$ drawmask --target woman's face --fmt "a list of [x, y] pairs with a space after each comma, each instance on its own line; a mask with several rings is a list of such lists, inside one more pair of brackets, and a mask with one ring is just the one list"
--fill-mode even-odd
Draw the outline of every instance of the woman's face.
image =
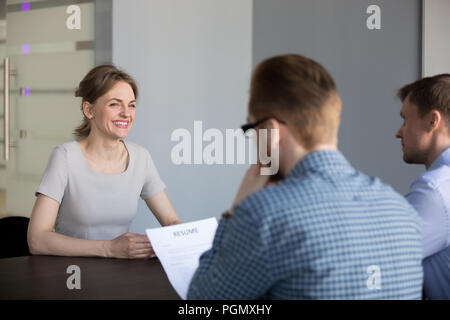
[[104, 95], [98, 98], [91, 111], [92, 118], [91, 123], [91, 130], [99, 131], [103, 135], [112, 139], [122, 139], [127, 137], [135, 117], [135, 110], [136, 102], [134, 93], [131, 87], [128, 83], [121, 81], [116, 84]]

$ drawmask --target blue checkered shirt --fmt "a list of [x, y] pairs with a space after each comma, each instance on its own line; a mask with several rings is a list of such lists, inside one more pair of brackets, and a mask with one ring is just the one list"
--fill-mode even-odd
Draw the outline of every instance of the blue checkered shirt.
[[371, 178], [354, 169], [339, 151], [322, 151], [310, 154], [297, 164], [286, 179], [272, 186], [251, 194], [236, 207], [232, 217], [220, 221], [211, 249], [200, 256], [200, 264], [193, 277], [188, 292], [188, 299], [421, 299], [423, 277], [420, 223], [417, 212], [402, 196], [376, 178]]

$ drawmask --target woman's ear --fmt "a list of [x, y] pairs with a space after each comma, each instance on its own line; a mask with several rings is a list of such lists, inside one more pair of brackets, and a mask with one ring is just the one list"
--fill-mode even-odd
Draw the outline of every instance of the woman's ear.
[[86, 118], [90, 120], [91, 119], [94, 117], [93, 110], [93, 106], [90, 102], [86, 101], [82, 104], [83, 113], [86, 117]]

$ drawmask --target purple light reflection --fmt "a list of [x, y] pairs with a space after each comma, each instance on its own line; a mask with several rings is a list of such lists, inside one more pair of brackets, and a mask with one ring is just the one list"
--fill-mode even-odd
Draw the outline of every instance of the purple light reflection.
[[29, 45], [27, 44], [23, 44], [21, 48], [22, 48], [22, 54], [29, 54]]
[[23, 2], [22, 5], [22, 11], [29, 11], [30, 9], [30, 2], [26, 1], [28, 2]]

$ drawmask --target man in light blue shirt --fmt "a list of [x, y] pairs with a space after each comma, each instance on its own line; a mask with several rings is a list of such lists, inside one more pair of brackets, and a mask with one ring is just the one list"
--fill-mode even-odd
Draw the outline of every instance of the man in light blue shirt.
[[422, 234], [424, 278], [424, 290], [426, 298], [435, 299], [450, 299], [450, 141], [450, 74], [444, 74], [421, 79], [400, 89], [398, 95], [403, 104], [400, 114], [404, 121], [396, 136], [402, 140], [403, 160], [408, 163], [424, 164], [427, 171], [419, 176], [411, 185], [410, 192], [405, 196], [418, 212], [423, 220], [422, 227]]
[[310, 59], [295, 54], [270, 58], [258, 65], [252, 76], [247, 124], [242, 127], [243, 131], [256, 129], [258, 142], [267, 141], [267, 146], [258, 145], [261, 159], [271, 151], [271, 167], [278, 167], [281, 181], [270, 185], [269, 176], [261, 174], [263, 168], [255, 164], [248, 170], [242, 182], [234, 203], [219, 224], [211, 250], [201, 256], [199, 266], [192, 279], [188, 293], [190, 299], [421, 299], [423, 278], [420, 222], [417, 212], [402, 196], [376, 178], [369, 177], [355, 169], [337, 148], [337, 141], [342, 103], [333, 79], [321, 65]]

